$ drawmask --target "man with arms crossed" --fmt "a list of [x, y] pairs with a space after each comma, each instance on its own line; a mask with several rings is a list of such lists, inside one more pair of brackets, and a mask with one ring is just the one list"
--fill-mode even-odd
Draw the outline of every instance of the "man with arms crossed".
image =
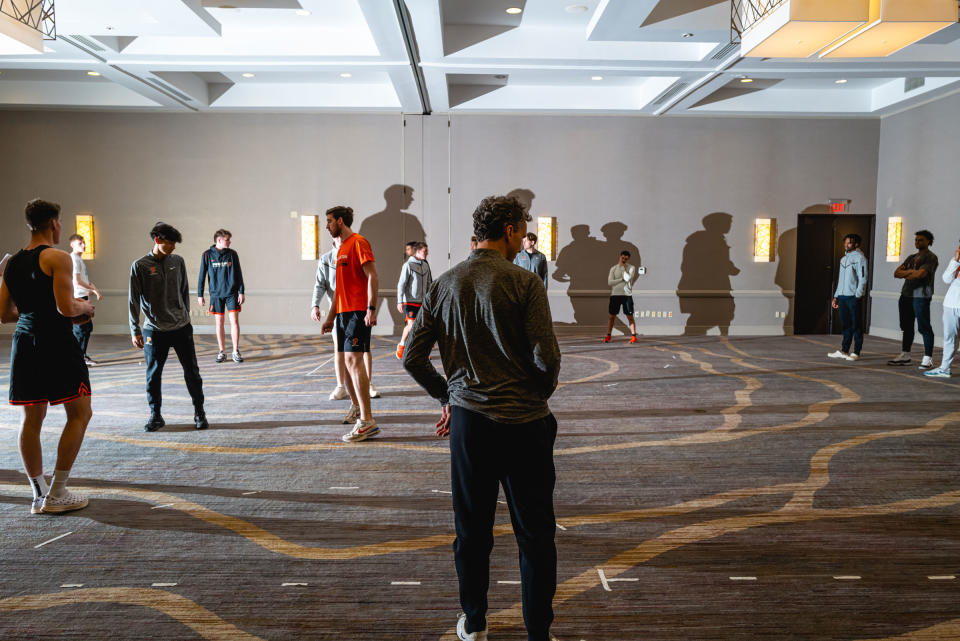
[[[340, 238], [334, 238], [332, 249], [321, 256], [319, 260], [313, 289], [311, 319], [322, 324], [323, 320], [319, 306], [324, 296], [327, 295], [333, 304], [335, 296], [336, 268], [336, 258], [340, 245]], [[343, 383], [345, 366], [344, 353], [337, 351], [337, 336], [335, 328], [332, 334], [335, 353], [334, 358], [334, 369], [336, 381], [336, 386], [329, 396], [329, 400], [342, 400], [350, 397]], [[377, 398], [381, 395], [372, 382], [372, 354], [366, 351], [363, 355], [364, 364], [370, 383], [370, 398]]]
[[199, 307], [204, 308], [204, 287], [209, 273], [210, 312], [215, 316], [215, 328], [219, 349], [216, 362], [221, 363], [225, 360], [224, 351], [224, 313], [229, 316], [233, 349], [232, 360], [237, 363], [244, 362], [239, 350], [239, 328], [238, 315], [245, 300], [243, 276], [237, 252], [230, 248], [232, 235], [228, 230], [220, 229], [214, 233], [214, 244], [202, 256], [197, 289]]
[[547, 287], [547, 257], [536, 249], [537, 235], [529, 231], [523, 239], [523, 250], [519, 252], [513, 262], [517, 265], [540, 276], [545, 288]]
[[405, 342], [421, 306], [423, 296], [433, 281], [430, 266], [426, 259], [428, 255], [428, 247], [425, 243], [415, 242], [413, 248], [414, 252], [403, 266], [397, 287], [398, 297], [397, 310], [405, 316], [405, 325], [396, 353], [397, 359], [402, 359]]
[[[134, 262], [131, 267], [128, 302], [129, 306], [129, 321], [133, 346], [144, 351], [146, 366], [147, 396], [151, 415], [143, 430], [154, 432], [166, 424], [161, 414], [162, 397], [161, 386], [162, 373], [170, 348], [174, 349], [183, 369], [185, 382], [194, 406], [194, 421], [197, 431], [209, 427], [205, 414], [202, 381], [197, 362], [192, 327], [189, 317], [189, 293], [185, 263], [182, 257], [173, 254], [177, 243], [183, 241], [180, 232], [166, 223], [158, 222], [149, 233], [154, 243], [151, 252]], [[145, 320], [142, 334], [139, 324], [142, 310]]]
[[611, 335], [617, 313], [621, 308], [627, 319], [631, 332], [630, 343], [637, 343], [634, 313], [634, 305], [632, 297], [632, 286], [637, 277], [637, 271], [635, 266], [628, 264], [631, 256], [630, 251], [624, 250], [620, 253], [618, 264], [611, 268], [608, 275], [608, 285], [612, 287], [608, 308], [609, 317], [608, 322], [608, 329], [603, 342], [607, 343], [611, 342]]
[[899, 302], [900, 327], [903, 333], [901, 354], [888, 361], [888, 365], [905, 365], [911, 362], [910, 352], [914, 338], [914, 320], [923, 339], [924, 355], [919, 369], [929, 369], [933, 367], [932, 358], [934, 343], [934, 335], [930, 320], [930, 305], [934, 290], [934, 280], [938, 265], [938, 257], [928, 248], [933, 245], [934, 236], [929, 230], [921, 230], [915, 233], [915, 246], [918, 252], [908, 257], [894, 272], [895, 278], [904, 279]]
[[[89, 300], [89, 296], [92, 292], [99, 302], [102, 297], [97, 287], [89, 281], [86, 268], [82, 256], [85, 250], [85, 239], [80, 234], [72, 234], [69, 239], [73, 269], [73, 281], [74, 297], [83, 300]], [[87, 348], [93, 327], [92, 319], [88, 323], [73, 324], [73, 333], [79, 344], [84, 356], [85, 363], [90, 367], [98, 364], [87, 355]]]
[[[545, 290], [538, 276], [513, 264], [530, 218], [520, 201], [509, 197], [488, 197], [481, 202], [472, 216], [479, 247], [464, 261], [439, 277], [428, 291], [408, 341], [403, 360], [404, 369], [443, 406], [436, 434], [450, 437], [452, 489], [456, 536], [453, 547], [463, 613], [457, 624], [458, 638], [465, 641], [482, 641], [487, 638], [486, 621], [489, 560], [499, 485], [503, 484], [520, 553], [523, 613], [529, 641], [552, 640], [549, 630], [553, 619], [552, 601], [556, 587], [555, 520], [553, 506], [555, 475], [552, 452], [558, 426], [546, 402], [559, 383], [560, 355]], [[446, 380], [428, 361], [432, 345], [438, 344]]]
[[933, 378], [950, 378], [952, 361], [954, 357], [957, 335], [960, 328], [960, 280], [958, 276], [960, 272], [960, 248], [959, 246], [942, 275], [942, 281], [950, 286], [944, 297], [942, 322], [944, 335], [942, 360], [939, 367], [924, 372], [925, 376]]
[[[19, 437], [20, 455], [33, 492], [31, 513], [57, 513], [81, 509], [89, 503], [87, 497], [66, 490], [66, 482], [80, 447], [92, 413], [88, 370], [78, 343], [72, 333], [72, 324], [86, 322], [95, 314], [92, 304], [73, 297], [73, 262], [68, 254], [53, 247], [61, 240], [60, 205], [36, 199], [27, 203], [25, 213], [31, 236], [29, 244], [9, 260], [4, 269], [0, 283], [0, 323], [17, 323], [11, 343], [9, 403], [23, 407], [23, 417]], [[59, 443], [52, 483], [49, 487], [44, 476], [40, 433], [48, 405], [64, 404], [66, 421]]]
[[[841, 259], [836, 291], [832, 303], [832, 307], [839, 310], [843, 335], [841, 349], [828, 354], [828, 357], [854, 361], [859, 360], [863, 342], [863, 331], [860, 325], [860, 302], [865, 292], [867, 281], [867, 259], [859, 247], [862, 241], [858, 234], [847, 234], [844, 239], [845, 256]], [[853, 342], [853, 353], [849, 351]]]
[[370, 381], [363, 363], [363, 354], [370, 351], [371, 329], [375, 325], [378, 290], [378, 278], [372, 250], [368, 241], [351, 230], [353, 211], [351, 207], [337, 206], [326, 211], [326, 227], [332, 238], [340, 238], [341, 244], [337, 256], [335, 295], [326, 319], [322, 326], [322, 332], [326, 333], [336, 328], [337, 352], [345, 352], [345, 383], [351, 398], [351, 406], [342, 423], [354, 425], [353, 429], [341, 437], [344, 442], [358, 442], [376, 435], [381, 431], [372, 416], [370, 397]]

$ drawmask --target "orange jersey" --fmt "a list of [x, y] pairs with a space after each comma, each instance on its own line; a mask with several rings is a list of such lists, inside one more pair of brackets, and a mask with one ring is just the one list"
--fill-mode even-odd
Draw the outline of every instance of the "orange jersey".
[[374, 262], [374, 257], [370, 243], [358, 233], [354, 233], [343, 241], [337, 255], [336, 280], [335, 294], [338, 313], [354, 311], [366, 311], [368, 306], [367, 287], [367, 276], [363, 270], [362, 265], [369, 262]]

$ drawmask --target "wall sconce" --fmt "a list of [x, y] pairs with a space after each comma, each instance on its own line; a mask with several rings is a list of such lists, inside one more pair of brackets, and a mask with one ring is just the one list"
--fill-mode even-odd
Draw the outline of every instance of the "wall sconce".
[[754, 237], [754, 262], [773, 262], [775, 253], [776, 220], [771, 218], [759, 218], [755, 220]]
[[80, 257], [85, 260], [93, 260], [95, 256], [95, 233], [93, 216], [89, 214], [76, 214], [76, 234], [83, 237], [85, 244], [85, 250]]
[[890, 217], [888, 220], [886, 249], [886, 258], [887, 262], [899, 262], [901, 251], [902, 229], [902, 217]]
[[301, 260], [317, 260], [319, 257], [319, 240], [318, 236], [319, 224], [319, 215], [302, 215], [300, 219], [301, 245]]
[[546, 256], [548, 261], [552, 261], [556, 260], [557, 248], [557, 217], [538, 217], [537, 224], [538, 250]]

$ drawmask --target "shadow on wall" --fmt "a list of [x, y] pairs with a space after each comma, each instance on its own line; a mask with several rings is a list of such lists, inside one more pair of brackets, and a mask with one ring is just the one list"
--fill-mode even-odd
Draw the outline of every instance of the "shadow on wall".
[[783, 330], [785, 335], [792, 335], [794, 331], [794, 324], [795, 278], [797, 258], [797, 228], [794, 227], [783, 232], [779, 237], [777, 243], [777, 268], [775, 278], [775, 283], [780, 289], [788, 304], [788, 310], [783, 323]]
[[[382, 211], [372, 214], [363, 220], [358, 232], [370, 242], [375, 257], [381, 291], [385, 289], [395, 290], [403, 264], [406, 259], [404, 248], [406, 243], [412, 241], [424, 242], [426, 238], [422, 225], [416, 216], [405, 211], [414, 201], [412, 186], [393, 184], [384, 191], [385, 207]], [[385, 304], [390, 312], [395, 331], [404, 324], [403, 316], [396, 309], [394, 296], [389, 299], [380, 296], [381, 303]]]
[[689, 314], [683, 335], [706, 335], [711, 328], [717, 327], [723, 336], [727, 336], [735, 313], [735, 306], [730, 278], [741, 272], [730, 260], [730, 249], [724, 236], [731, 230], [732, 216], [726, 213], [716, 212], [705, 216], [702, 221], [704, 229], [695, 232], [687, 237], [682, 256], [681, 277], [677, 287], [677, 293], [681, 313]]
[[[637, 246], [622, 239], [629, 226], [621, 222], [611, 222], [603, 225], [600, 232], [605, 236], [602, 241], [592, 236], [589, 225], [574, 225], [570, 230], [573, 241], [559, 251], [552, 276], [555, 281], [568, 284], [567, 293], [573, 309], [575, 325], [605, 327], [608, 319], [608, 300], [610, 289], [607, 279], [610, 268], [618, 262], [620, 252], [627, 249], [631, 254], [630, 263], [638, 267], [643, 264]], [[626, 326], [618, 317], [617, 327], [626, 332]]]

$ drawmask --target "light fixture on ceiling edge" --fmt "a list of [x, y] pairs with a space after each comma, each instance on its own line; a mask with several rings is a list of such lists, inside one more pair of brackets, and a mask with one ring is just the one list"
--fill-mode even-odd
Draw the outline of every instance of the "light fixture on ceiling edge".
[[56, 39], [56, 30], [54, 8], [54, 0], [33, 0], [33, 4], [24, 11], [11, 0], [0, 0], [0, 55], [42, 54], [44, 50], [43, 41]]

